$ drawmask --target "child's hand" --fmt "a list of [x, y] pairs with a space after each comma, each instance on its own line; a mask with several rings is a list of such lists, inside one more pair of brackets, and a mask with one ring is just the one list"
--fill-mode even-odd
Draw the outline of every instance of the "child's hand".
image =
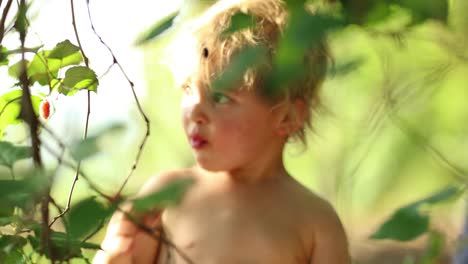
[[[140, 229], [127, 218], [123, 212], [117, 212], [113, 215], [109, 224], [105, 238], [101, 245], [103, 250], [98, 251], [93, 261], [93, 264], [131, 264], [135, 263], [142, 264], [150, 264], [155, 263], [155, 261], [158, 245], [158, 241], [153, 238]], [[149, 216], [145, 216], [142, 220], [143, 224], [148, 227], [152, 227], [156, 225], [159, 219], [158, 215], [151, 215]]]

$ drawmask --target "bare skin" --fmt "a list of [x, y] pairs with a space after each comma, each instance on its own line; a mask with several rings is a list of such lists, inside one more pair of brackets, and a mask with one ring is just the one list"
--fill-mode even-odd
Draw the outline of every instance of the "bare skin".
[[[281, 175], [251, 184], [234, 181], [221, 175], [215, 175], [196, 168], [166, 173], [151, 179], [145, 187], [143, 192], [150, 192], [160, 188], [161, 180], [165, 182], [182, 177], [195, 177], [196, 183], [188, 192], [180, 205], [164, 209], [158, 225], [163, 227], [167, 238], [171, 241], [194, 263], [208, 264], [213, 263], [284, 263], [345, 264], [350, 263], [345, 233], [336, 215], [329, 204], [306, 189], [289, 176]], [[189, 263], [169, 245], [157, 241], [149, 237], [123, 217], [112, 224], [119, 229], [119, 234], [108, 239], [116, 244], [113, 255], [108, 262], [103, 261], [94, 263], [156, 263], [160, 264]]]
[[143, 195], [157, 191], [169, 182], [184, 177], [192, 177], [196, 182], [178, 205], [148, 214], [141, 219], [146, 225], [164, 230], [165, 236], [178, 250], [147, 235], [136, 227], [120, 213], [116, 213], [110, 223], [106, 237], [102, 245], [104, 250], [97, 253], [94, 263], [177, 264], [191, 263], [200, 264], [255, 264], [259, 263], [280, 264], [346, 264], [350, 263], [345, 232], [335, 212], [327, 202], [315, 195], [289, 176], [284, 167], [282, 155], [287, 137], [301, 126], [305, 117], [305, 104], [299, 101], [284, 104], [273, 108], [254, 93], [245, 90], [213, 92], [203, 88], [199, 82], [194, 81], [183, 89], [182, 107], [184, 128], [198, 165], [194, 168], [163, 173], [150, 179], [145, 185], [139, 195]]

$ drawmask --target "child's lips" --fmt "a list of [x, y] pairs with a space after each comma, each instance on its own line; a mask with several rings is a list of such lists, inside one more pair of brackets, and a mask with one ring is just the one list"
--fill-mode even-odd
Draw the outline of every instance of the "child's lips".
[[194, 134], [189, 136], [189, 144], [190, 144], [192, 148], [196, 149], [200, 149], [204, 147], [208, 142], [202, 137], [200, 135]]

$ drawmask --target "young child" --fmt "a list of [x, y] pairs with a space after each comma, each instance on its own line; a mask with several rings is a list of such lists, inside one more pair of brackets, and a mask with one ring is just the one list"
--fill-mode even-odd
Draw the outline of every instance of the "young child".
[[[138, 228], [121, 213], [116, 213], [111, 220], [102, 246], [103, 250], [97, 253], [93, 263], [138, 263], [255, 264], [287, 264], [291, 263], [310, 264], [349, 264], [350, 260], [345, 232], [332, 207], [325, 201], [304, 187], [288, 174], [283, 165], [283, 150], [289, 138], [297, 138], [305, 142], [305, 129], [310, 126], [311, 113], [318, 101], [317, 91], [325, 75], [327, 52], [323, 45], [310, 51], [304, 59], [304, 66], [310, 74], [298, 81], [288, 85], [274, 95], [267, 92], [263, 72], [271, 67], [271, 58], [286, 23], [287, 15], [284, 3], [279, 0], [252, 0], [232, 1], [221, 0], [199, 19], [199, 25], [194, 34], [197, 40], [197, 68], [182, 86], [182, 117], [184, 129], [196, 160], [196, 166], [192, 168], [165, 172], [150, 179], [141, 190], [140, 195], [155, 192], [171, 181], [191, 177], [196, 181], [183, 198], [180, 204], [147, 214], [142, 221], [147, 226], [162, 229], [164, 235], [173, 245], [155, 240]], [[217, 75], [225, 69], [234, 55], [244, 47], [261, 44], [268, 48], [269, 63], [248, 70], [233, 89], [216, 89], [212, 84]], [[255, 27], [241, 30], [230, 35], [222, 34], [228, 28], [232, 16], [240, 12], [245, 13], [255, 18]]]

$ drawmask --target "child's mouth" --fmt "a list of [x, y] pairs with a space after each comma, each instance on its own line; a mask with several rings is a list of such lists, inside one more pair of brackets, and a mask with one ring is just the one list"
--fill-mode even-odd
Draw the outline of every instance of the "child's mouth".
[[193, 135], [189, 136], [189, 144], [190, 144], [192, 148], [196, 149], [200, 149], [204, 147], [207, 143], [207, 141], [203, 139], [200, 135], [194, 134], [196, 135]]

